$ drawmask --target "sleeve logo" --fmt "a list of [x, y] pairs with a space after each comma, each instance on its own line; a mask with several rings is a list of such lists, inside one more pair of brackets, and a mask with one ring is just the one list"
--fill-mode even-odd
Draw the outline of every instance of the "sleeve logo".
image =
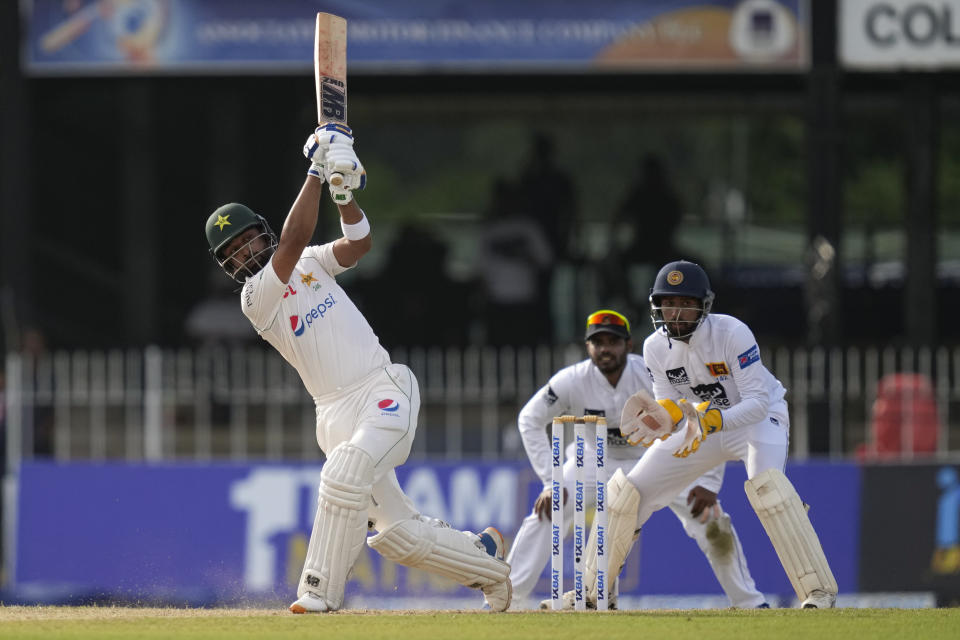
[[545, 399], [548, 406], [556, 403], [558, 399], [557, 395], [552, 388], [548, 385]]
[[757, 345], [753, 345], [751, 348], [738, 356], [738, 362], [741, 370], [760, 360], [759, 349]]

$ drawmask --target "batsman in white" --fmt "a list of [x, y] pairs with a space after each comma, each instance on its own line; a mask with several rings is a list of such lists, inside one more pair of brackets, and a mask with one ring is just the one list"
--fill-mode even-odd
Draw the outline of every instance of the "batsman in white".
[[[525, 518], [514, 541], [509, 557], [515, 602], [522, 602], [530, 594], [550, 556], [551, 454], [544, 427], [553, 417], [565, 414], [606, 416], [608, 427], [606, 464], [608, 468], [629, 470], [647, 449], [629, 443], [620, 433], [620, 416], [627, 399], [641, 388], [652, 392], [652, 382], [642, 357], [634, 353], [629, 320], [617, 311], [599, 310], [587, 317], [585, 341], [589, 358], [560, 370], [528, 401], [519, 414], [518, 425], [531, 465], [545, 485], [531, 513]], [[690, 537], [694, 539], [707, 558], [718, 580], [734, 607], [751, 608], [767, 606], [751, 577], [740, 542], [728, 514], [724, 513], [716, 497], [723, 480], [724, 464], [720, 463], [674, 495], [669, 505]], [[573, 507], [565, 498], [572, 492], [576, 462], [571, 441], [564, 466], [564, 482], [571, 490], [564, 489], [564, 520], [569, 523]], [[585, 464], [588, 488], [594, 486], [596, 471], [595, 465]], [[591, 460], [597, 453], [593, 438], [586, 438], [586, 459]], [[586, 490], [586, 508], [595, 507], [596, 491]], [[587, 548], [596, 554], [596, 532], [591, 530]], [[611, 595], [610, 608], [617, 606]]]
[[[322, 471], [315, 518], [295, 601], [289, 608], [294, 613], [335, 611], [342, 606], [348, 574], [364, 543], [395, 563], [430, 571], [483, 591], [488, 607], [501, 612], [510, 605], [512, 590], [502, 537], [492, 526], [480, 534], [455, 530], [439, 520], [421, 515], [399, 486], [394, 469], [406, 461], [415, 435], [420, 401], [418, 384], [408, 367], [392, 362], [368, 323], [334, 278], [357, 263], [371, 248], [370, 225], [352, 193], [365, 185], [366, 175], [355, 152], [352, 131], [342, 123], [319, 126], [304, 145], [304, 153], [311, 163], [306, 180], [287, 216], [278, 240], [264, 218], [236, 202], [217, 208], [205, 223], [211, 254], [228, 275], [243, 284], [240, 300], [242, 310], [258, 332], [297, 370], [316, 407], [316, 438], [327, 459]], [[342, 185], [328, 188], [338, 207], [343, 237], [319, 246], [307, 246], [315, 230], [324, 181], [335, 171], [345, 176]], [[367, 538], [368, 528], [377, 533]]]
[[[743, 460], [747, 470], [746, 494], [767, 533], [803, 608], [825, 608], [834, 607], [838, 587], [803, 503], [783, 471], [787, 457], [789, 418], [784, 386], [764, 367], [756, 340], [748, 326], [730, 315], [710, 314], [714, 298], [706, 272], [698, 265], [684, 260], [665, 264], [657, 274], [650, 298], [654, 331], [646, 338], [642, 353], [652, 376], [655, 399], [639, 394], [629, 400], [621, 420], [621, 430], [630, 440], [653, 444], [627, 474], [617, 471], [608, 485], [611, 504], [608, 527], [611, 568], [622, 565], [633, 544], [633, 536], [654, 512], [672, 502], [678, 491], [708, 470], [729, 460]], [[596, 591], [596, 554], [591, 565], [589, 554], [584, 579]]]

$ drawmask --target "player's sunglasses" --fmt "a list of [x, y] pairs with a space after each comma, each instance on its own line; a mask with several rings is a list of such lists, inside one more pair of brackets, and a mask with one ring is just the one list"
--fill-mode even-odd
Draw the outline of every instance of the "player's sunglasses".
[[625, 327], [629, 334], [630, 328], [629, 321], [622, 315], [614, 311], [606, 310], [602, 310], [594, 313], [589, 316], [587, 320], [587, 326], [599, 324], [611, 324]]

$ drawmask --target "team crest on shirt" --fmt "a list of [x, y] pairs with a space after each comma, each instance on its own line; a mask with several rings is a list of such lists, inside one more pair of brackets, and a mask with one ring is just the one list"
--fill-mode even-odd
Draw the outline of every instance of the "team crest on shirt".
[[669, 382], [674, 385], [689, 384], [690, 380], [688, 375], [684, 367], [674, 369], [666, 370], [665, 373]]
[[320, 289], [322, 285], [320, 283], [318, 279], [313, 276], [313, 272], [312, 272], [301, 275], [301, 283], [305, 285], [310, 286], [315, 291]]
[[725, 362], [713, 362], [711, 363], [706, 363], [706, 366], [711, 375], [715, 377], [727, 376], [730, 375], [729, 369]]
[[377, 408], [381, 411], [381, 415], [395, 415], [399, 408], [399, 401], [392, 399], [382, 399], [377, 404]]

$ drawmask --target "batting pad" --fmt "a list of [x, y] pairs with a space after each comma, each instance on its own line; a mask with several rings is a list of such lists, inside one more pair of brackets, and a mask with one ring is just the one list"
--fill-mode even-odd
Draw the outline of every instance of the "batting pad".
[[837, 594], [838, 587], [821, 546], [819, 539], [810, 521], [805, 508], [794, 487], [782, 472], [776, 469], [770, 469], [745, 482], [745, 492], [771, 541], [799, 599], [803, 602], [815, 589]]
[[331, 609], [338, 609], [342, 604], [347, 576], [362, 547], [367, 532], [367, 513], [374, 475], [373, 459], [364, 451], [347, 442], [334, 448], [323, 467], [316, 515], [307, 551], [305, 563], [298, 588], [298, 597], [309, 591], [324, 599]]
[[368, 539], [366, 543], [384, 557], [401, 565], [426, 570], [452, 579], [461, 585], [478, 588], [502, 582], [508, 578], [510, 565], [489, 555], [476, 535], [454, 529], [438, 521], [423, 519], [408, 519], [396, 523]]
[[[640, 530], [637, 526], [640, 502], [640, 494], [621, 469], [617, 469], [607, 484], [607, 490], [609, 505], [608, 530], [604, 533], [607, 545], [609, 575], [604, 577], [607, 593], [612, 590], [613, 582], [619, 575], [629, 553], [639, 536]], [[587, 545], [587, 557], [584, 578], [588, 601], [596, 602], [596, 595], [598, 591], [597, 558], [598, 531], [592, 526]]]

